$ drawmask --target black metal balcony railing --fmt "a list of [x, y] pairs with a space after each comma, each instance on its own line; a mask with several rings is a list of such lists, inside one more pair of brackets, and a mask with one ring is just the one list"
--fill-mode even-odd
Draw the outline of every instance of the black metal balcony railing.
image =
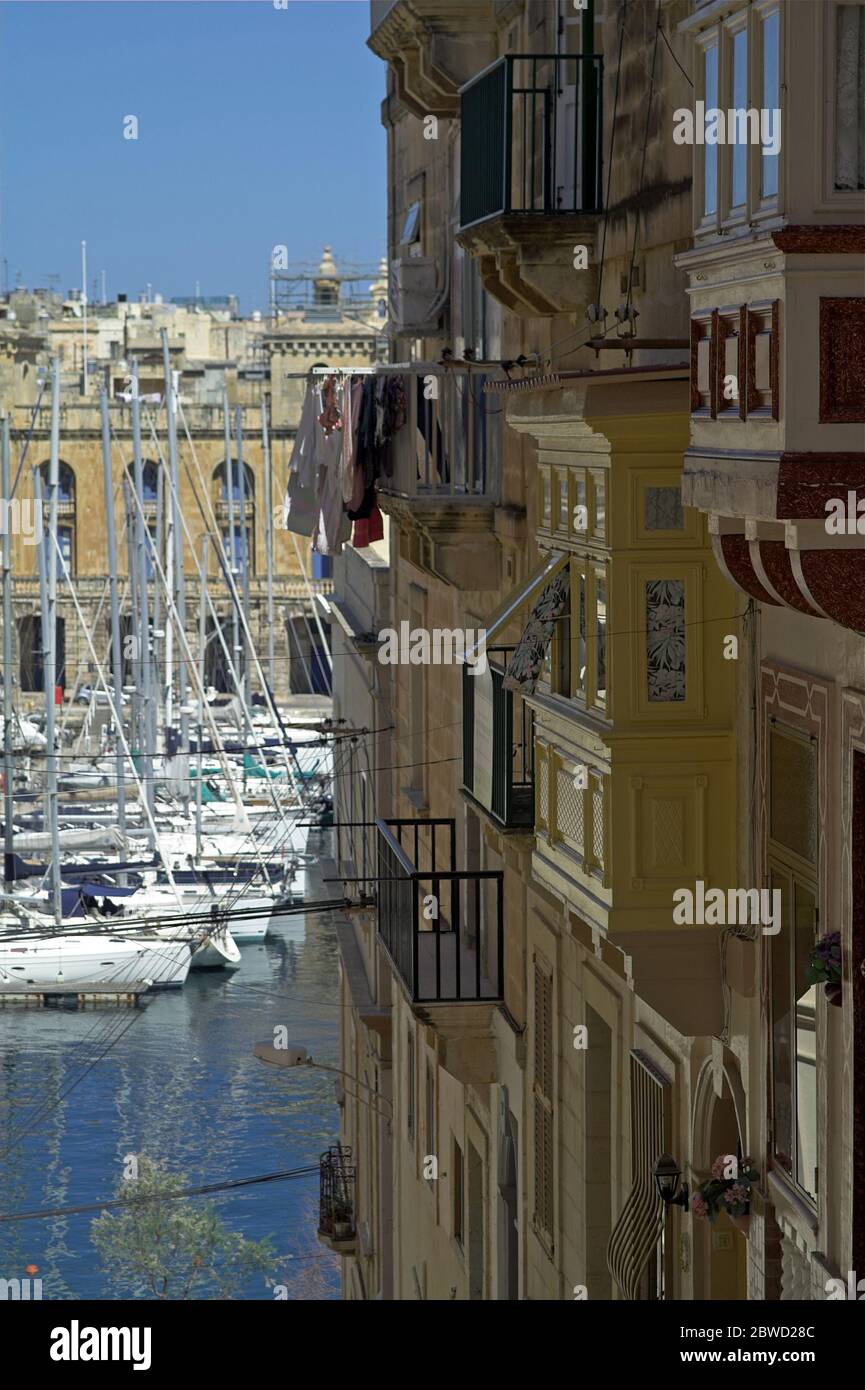
[[485, 677], [470, 674], [468, 665], [463, 666], [463, 788], [505, 828], [527, 828], [534, 824], [533, 715], [522, 698], [515, 701], [512, 692], [503, 688], [504, 674], [514, 647], [494, 647], [487, 650], [490, 678], [488, 685], [484, 685]]
[[434, 1003], [496, 1001], [503, 999], [504, 969], [503, 875], [500, 871], [456, 870], [456, 827], [453, 819], [376, 821], [378, 933], [414, 1002]]
[[509, 55], [503, 57], [461, 88], [461, 193], [460, 224], [462, 228], [501, 214], [595, 213], [602, 207], [602, 58], [598, 55]]
[[330, 1147], [320, 1158], [320, 1197], [319, 1234], [334, 1244], [353, 1241], [356, 1237], [354, 1196], [356, 1179], [356, 1169], [350, 1162], [352, 1154], [351, 1148], [337, 1144]]
[[392, 472], [381, 482], [382, 491], [408, 498], [495, 498], [498, 481], [497, 471], [499, 423], [483, 396], [484, 377], [454, 370], [425, 368], [406, 368], [403, 372], [406, 388], [407, 422], [391, 441], [389, 457]]

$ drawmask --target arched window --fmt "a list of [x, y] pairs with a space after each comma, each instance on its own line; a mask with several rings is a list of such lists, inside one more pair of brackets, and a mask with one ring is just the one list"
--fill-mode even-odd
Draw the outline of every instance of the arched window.
[[[31, 614], [23, 617], [18, 622], [20, 687], [22, 692], [44, 692], [44, 661], [41, 616]], [[56, 686], [65, 687], [65, 619], [58, 616], [56, 620]]]
[[[241, 474], [238, 460], [232, 457], [227, 468], [225, 459], [214, 468], [213, 478], [216, 492], [215, 509], [222, 537], [224, 554], [235, 572], [242, 573], [248, 556], [249, 573], [253, 575], [255, 568], [255, 476], [248, 463], [243, 465], [243, 489], [245, 496], [241, 498]], [[235, 553], [231, 557], [231, 520], [229, 510], [229, 479], [231, 487], [231, 505], [233, 510]]]
[[[75, 475], [71, 467], [61, 460], [58, 469], [57, 507], [58, 523], [57, 533], [60, 550], [68, 573], [73, 574], [76, 568], [76, 488]], [[43, 518], [47, 528], [48, 519], [48, 493], [50, 469], [50, 461], [44, 461], [40, 466], [43, 507]]]
[[[227, 473], [229, 471], [232, 485], [232, 499], [238, 503], [241, 499], [241, 493], [240, 489], [241, 477], [238, 460], [234, 457], [230, 461], [230, 467], [227, 471], [225, 459], [214, 470], [214, 479], [218, 483], [220, 501], [227, 503], [228, 499], [227, 480]], [[248, 464], [244, 464], [244, 479], [247, 503], [254, 501], [255, 491], [255, 474]]]
[[[141, 505], [146, 525], [152, 539], [153, 546], [156, 547], [158, 536], [158, 516], [160, 496], [160, 462], [146, 458], [142, 462], [142, 490]], [[155, 579], [157, 572], [153, 557], [153, 551], [148, 545], [145, 552], [146, 574], [148, 581]], [[134, 493], [135, 485], [135, 464], [128, 464], [127, 473], [130, 488]], [[138, 513], [134, 501], [130, 500], [130, 514], [133, 522]]]

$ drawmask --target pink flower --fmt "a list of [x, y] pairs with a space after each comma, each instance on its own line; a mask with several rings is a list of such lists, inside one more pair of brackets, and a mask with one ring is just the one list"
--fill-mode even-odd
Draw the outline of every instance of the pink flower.
[[[722, 1180], [729, 1177], [737, 1174], [738, 1170], [737, 1161], [735, 1155], [725, 1154], [721, 1154], [713, 1161], [711, 1172], [712, 1177], [718, 1180]], [[729, 1173], [732, 1166], [733, 1174]]]
[[709, 1209], [707, 1203], [701, 1194], [697, 1193], [693, 1196], [692, 1203], [692, 1211], [695, 1216], [702, 1219], [706, 1217]]
[[723, 1194], [723, 1199], [726, 1204], [730, 1206], [747, 1202], [749, 1198], [748, 1188], [742, 1184], [736, 1183]]

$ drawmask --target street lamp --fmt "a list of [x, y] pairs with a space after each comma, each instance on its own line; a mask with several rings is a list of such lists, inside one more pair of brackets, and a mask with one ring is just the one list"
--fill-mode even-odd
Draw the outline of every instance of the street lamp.
[[680, 1188], [681, 1169], [671, 1154], [663, 1154], [656, 1161], [653, 1172], [659, 1193], [666, 1209], [678, 1204], [687, 1212], [689, 1200], [689, 1189], [687, 1183], [682, 1183]]
[[[377, 1101], [383, 1101], [389, 1108], [389, 1112], [378, 1112], [390, 1122], [393, 1112], [393, 1104], [389, 1099], [345, 1070], [315, 1061], [304, 1046], [290, 1043], [280, 1046], [265, 1042], [259, 1042], [254, 1046], [253, 1055], [262, 1062], [282, 1068], [310, 1067], [331, 1072], [349, 1080], [352, 1084], [365, 1090]], [[355, 1096], [351, 1098], [363, 1103], [372, 1104], [363, 1097]]]

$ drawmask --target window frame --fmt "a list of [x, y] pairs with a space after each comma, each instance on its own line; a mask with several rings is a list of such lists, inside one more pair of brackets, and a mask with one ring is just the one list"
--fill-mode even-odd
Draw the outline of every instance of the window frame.
[[865, 193], [861, 190], [839, 190], [834, 187], [836, 132], [835, 80], [837, 40], [838, 10], [841, 4], [853, 4], [857, 0], [830, 0], [823, 8], [820, 36], [823, 48], [822, 72], [823, 76], [823, 96], [822, 109], [815, 112], [818, 130], [822, 131], [822, 159], [816, 160], [814, 197], [816, 211], [860, 211]]

